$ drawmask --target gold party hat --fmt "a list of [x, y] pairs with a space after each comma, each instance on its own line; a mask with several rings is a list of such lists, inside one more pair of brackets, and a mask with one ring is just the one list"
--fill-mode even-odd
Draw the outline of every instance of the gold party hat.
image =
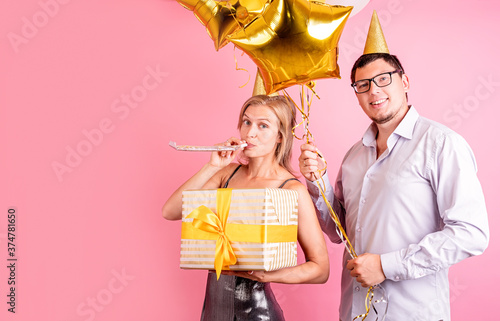
[[389, 54], [390, 53], [386, 43], [385, 39], [376, 11], [374, 11], [372, 17], [366, 42], [363, 54], [380, 53], [385, 53]]
[[257, 72], [254, 85], [252, 96], [261, 95], [265, 95], [266, 93], [263, 79], [259, 70], [257, 70]]
[[[254, 85], [252, 96], [261, 95], [266, 95], [266, 91], [264, 81], [261, 74], [259, 69], [257, 69], [257, 72]], [[274, 92], [274, 93], [269, 94], [269, 96], [277, 96], [278, 94], [278, 92]]]

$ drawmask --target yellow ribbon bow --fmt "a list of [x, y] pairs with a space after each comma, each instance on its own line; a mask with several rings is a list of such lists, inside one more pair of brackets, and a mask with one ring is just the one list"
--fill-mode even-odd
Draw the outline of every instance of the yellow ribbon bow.
[[219, 234], [216, 243], [214, 266], [217, 276], [217, 280], [219, 279], [222, 269], [229, 269], [229, 265], [234, 265], [237, 261], [237, 259], [225, 230], [226, 228], [226, 223], [229, 213], [232, 192], [232, 188], [217, 189], [216, 208], [217, 215], [204, 205], [198, 207], [189, 214], [186, 218], [193, 218], [192, 227], [214, 234]]

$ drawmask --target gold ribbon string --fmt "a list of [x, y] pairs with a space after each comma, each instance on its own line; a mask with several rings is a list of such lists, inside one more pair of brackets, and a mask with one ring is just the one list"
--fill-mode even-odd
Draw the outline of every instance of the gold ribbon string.
[[[283, 94], [294, 104], [297, 109], [301, 113], [302, 121], [296, 125], [292, 129], [292, 133], [295, 138], [302, 141], [305, 137], [308, 144], [310, 141], [314, 141], [314, 136], [309, 130], [309, 118], [312, 102], [312, 100], [308, 93], [304, 96], [304, 85], [319, 99], [321, 98], [318, 95], [314, 90], [315, 82], [311, 81], [301, 86], [301, 92], [300, 96], [301, 100], [301, 107], [298, 106], [285, 89], [282, 90]], [[298, 137], [295, 132], [295, 129], [303, 124], [305, 132], [301, 138]], [[325, 168], [319, 169], [320, 173], [326, 169], [327, 165], [327, 161], [323, 157], [323, 156], [317, 153], [319, 157], [321, 157], [325, 163]], [[304, 97], [307, 97], [305, 101], [304, 102]], [[307, 104], [307, 112], [305, 107]]]
[[359, 318], [362, 318], [362, 321], [365, 320], [369, 313], [372, 305], [372, 301], [374, 296], [373, 287], [372, 285], [369, 289], [365, 298], [365, 306], [366, 312], [363, 314], [356, 316], [353, 320], [353, 321]]
[[[307, 100], [304, 100], [305, 95], [304, 94], [304, 86], [310, 89], [319, 100], [319, 96], [313, 91], [314, 82], [309, 82], [309, 83], [301, 85], [301, 95], [300, 93], [301, 106], [299, 107], [284, 88], [282, 91], [283, 93], [290, 101], [292, 101], [294, 105], [301, 114], [302, 121], [296, 125], [292, 129], [292, 133], [295, 138], [302, 141], [305, 137], [307, 143], [314, 139], [312, 133], [308, 130], [309, 124], [309, 117], [312, 101], [307, 93]], [[304, 128], [304, 133], [300, 139], [296, 134], [296, 129], [302, 125]], [[307, 105], [307, 111], [305, 110]]]
[[[318, 186], [324, 201], [328, 208], [331, 218], [335, 222], [336, 226], [337, 233], [346, 248], [352, 259], [358, 257], [353, 246], [352, 245], [338, 217], [324, 194], [324, 190], [318, 179], [316, 182]], [[373, 305], [372, 301], [374, 296], [374, 287], [370, 286], [367, 292], [365, 299], [365, 313], [359, 315], [354, 318], [353, 321], [359, 318], [362, 318], [362, 320], [365, 320], [369, 313]], [[324, 186], [324, 182], [321, 176], [321, 171], [319, 171], [319, 176]]]
[[[341, 223], [339, 218], [333, 209], [324, 192], [324, 188], [323, 187], [325, 184], [323, 179], [321, 175], [321, 170], [318, 175], [320, 179], [316, 181], [323, 199], [329, 210], [330, 215], [332, 219], [336, 225], [337, 233], [341, 239], [351, 257], [356, 259], [357, 255]], [[320, 180], [323, 185], [320, 184]]]
[[[246, 86], [250, 80], [251, 77], [249, 71], [243, 68], [239, 68], [238, 66], [238, 62], [236, 56], [236, 47], [234, 44], [233, 48], [233, 52], [235, 63], [235, 67], [236, 71], [243, 70], [241, 71], [246, 71], [248, 75], [248, 79], [244, 85], [239, 86], [239, 88], [242, 88]], [[234, 9], [235, 13], [232, 13], [231, 16], [237, 24], [238, 24], [239, 28], [243, 28], [243, 26], [237, 18], [236, 15], [236, 8], [229, 2], [228, 3], [227, 1], [226, 6], [228, 9]], [[243, 51], [241, 55], [243, 56]]]
[[[314, 82], [311, 82], [305, 85], [302, 85], [300, 94], [301, 106], [299, 107], [285, 90], [282, 90], [287, 97], [292, 101], [301, 114], [302, 118], [302, 122], [296, 125], [292, 130], [294, 137], [300, 140], [306, 138], [307, 143], [315, 139], [309, 129], [309, 117], [311, 108], [312, 100], [308, 92], [304, 95], [304, 86], [310, 89], [315, 96], [319, 99], [319, 97], [314, 90]], [[326, 170], [327, 164], [325, 159], [325, 168], [317, 170], [319, 179], [316, 182], [318, 186], [325, 203], [329, 210], [330, 215], [336, 226], [336, 231], [349, 254], [353, 259], [358, 257], [341, 223], [339, 218], [333, 209], [331, 205], [325, 196], [323, 187], [325, 184], [322, 178], [322, 171]], [[365, 299], [365, 306], [366, 312], [355, 317], [353, 321], [359, 318], [366, 319], [373, 305], [374, 290], [374, 286], [370, 286], [368, 290]], [[295, 133], [295, 129], [302, 124], [305, 132], [302, 138], [298, 138]], [[317, 153], [319, 157], [324, 158], [318, 153]], [[321, 179], [322, 185], [319, 183]], [[378, 314], [376, 310], [374, 311]]]
[[[309, 99], [309, 95], [308, 91], [306, 96], [304, 93], [304, 85], [301, 85], [300, 99], [301, 101], [301, 112], [303, 119], [303, 124], [305, 131], [306, 142], [309, 143], [311, 138], [312, 139], [313, 139], [312, 134], [309, 130], [309, 120], [311, 105], [312, 101]], [[307, 113], [305, 110], [307, 105]]]
[[[247, 79], [246, 83], [238, 87], [241, 88], [242, 88], [246, 86], [250, 80], [251, 76], [248, 70], [243, 68], [238, 67], [238, 63], [236, 55], [236, 46], [233, 46], [233, 56], [234, 54], [235, 67], [236, 71], [243, 70], [241, 71], [246, 71], [248, 75], [248, 79]], [[242, 55], [243, 57], [243, 53], [242, 51]]]
[[[315, 85], [313, 81], [308, 83], [301, 85], [301, 91], [300, 95], [301, 101], [301, 106], [299, 107], [284, 88], [282, 91], [287, 98], [294, 103], [295, 107], [298, 109], [302, 116], [302, 122], [296, 125], [293, 129], [293, 133], [294, 137], [300, 140], [306, 138], [307, 144], [315, 139], [309, 129], [309, 117], [311, 108], [312, 100], [308, 93], [304, 95], [304, 86], [311, 90], [315, 96], [319, 99], [319, 97], [313, 89]], [[340, 221], [327, 199], [325, 195], [322, 187], [319, 181], [316, 181], [324, 200], [328, 207], [331, 217], [336, 224], [338, 234], [346, 247], [352, 258], [357, 257], [353, 247], [349, 240], [345, 231], [342, 226]], [[303, 124], [305, 132], [302, 138], [297, 137], [294, 129]], [[325, 168], [318, 170], [320, 179], [324, 186], [325, 185], [321, 175], [322, 171], [326, 170], [326, 159], [325, 162]], [[319, 153], [318, 154], [319, 157], [324, 158]]]
[[[335, 222], [336, 226], [337, 233], [346, 248], [352, 259], [358, 257], [353, 246], [352, 245], [338, 217], [324, 194], [324, 190], [320, 182], [321, 181], [324, 187], [325, 184], [321, 175], [321, 170], [319, 170], [319, 173], [320, 180], [317, 180], [316, 182], [318, 186], [324, 201], [328, 208], [331, 218]], [[372, 300], [374, 296], [374, 286], [370, 286], [367, 292], [365, 299], [365, 313], [359, 315], [354, 318], [353, 321], [359, 318], [362, 318], [362, 320], [365, 320], [369, 313], [373, 304]], [[383, 297], [382, 299], [374, 302], [379, 302], [383, 301]], [[380, 285], [376, 285], [382, 289], [383, 289]], [[374, 311], [378, 314], [376, 310]]]

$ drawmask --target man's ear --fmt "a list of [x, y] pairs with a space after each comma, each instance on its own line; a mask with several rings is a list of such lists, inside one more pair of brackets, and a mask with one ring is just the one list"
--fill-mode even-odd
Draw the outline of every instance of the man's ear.
[[410, 89], [410, 84], [408, 76], [406, 74], [402, 74], [401, 78], [402, 76], [403, 85], [405, 92], [408, 92]]

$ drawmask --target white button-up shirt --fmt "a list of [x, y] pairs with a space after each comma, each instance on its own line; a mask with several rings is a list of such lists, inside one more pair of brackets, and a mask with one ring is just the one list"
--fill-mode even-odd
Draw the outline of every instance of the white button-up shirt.
[[[477, 177], [475, 158], [469, 146], [461, 136], [440, 124], [419, 116], [415, 108], [411, 107], [407, 114], [388, 139], [386, 151], [377, 159], [376, 142], [377, 127], [372, 123], [361, 140], [350, 149], [343, 160], [336, 182], [334, 192], [326, 174], [324, 178], [327, 198], [342, 221], [347, 234], [357, 254], [368, 253], [380, 254], [382, 266], [386, 279], [382, 284], [388, 301], [386, 321], [439, 320], [450, 320], [448, 267], [470, 256], [481, 254], [488, 244], [489, 236], [486, 208], [482, 189]], [[342, 321], [348, 321], [365, 312], [365, 300], [367, 292], [349, 273], [345, 266], [350, 255], [344, 252], [340, 317]], [[340, 243], [333, 221], [316, 184], [308, 181], [308, 188], [315, 204], [322, 229], [333, 242]], [[375, 320], [376, 315], [372, 309], [367, 320]], [[374, 300], [381, 299], [381, 293], [376, 291]], [[383, 313], [385, 307], [380, 302], [379, 313]]]

